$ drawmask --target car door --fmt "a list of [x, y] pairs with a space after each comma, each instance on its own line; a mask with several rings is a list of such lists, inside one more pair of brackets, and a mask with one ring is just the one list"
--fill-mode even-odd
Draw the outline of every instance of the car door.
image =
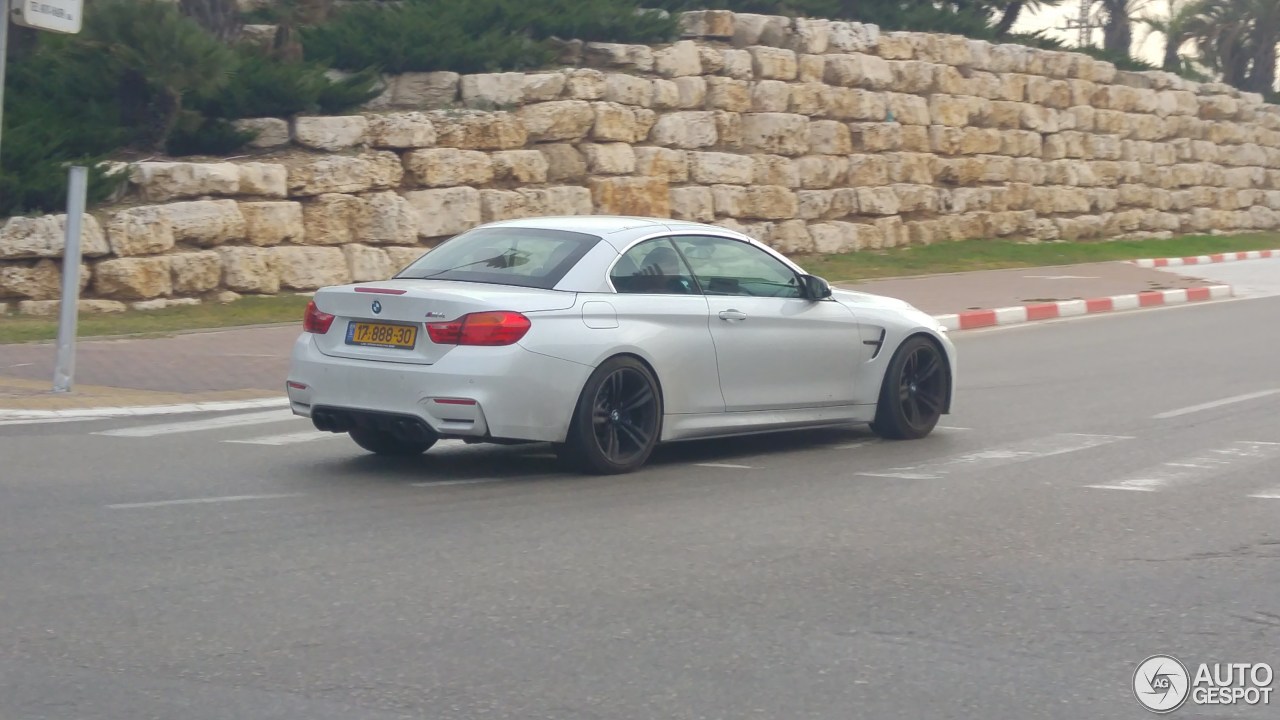
[[642, 350], [653, 365], [662, 387], [666, 414], [704, 414], [724, 412], [725, 407], [719, 384], [716, 354], [709, 327], [709, 305], [706, 297], [700, 293], [690, 270], [667, 237], [644, 240], [624, 252], [610, 271], [610, 281], [617, 294], [607, 298], [616, 313], [619, 342]]
[[769, 253], [744, 241], [712, 236], [678, 236], [673, 239], [708, 301], [711, 335], [716, 351], [720, 385], [727, 411], [794, 409], [851, 404], [854, 400], [854, 370], [863, 352], [855, 317], [849, 309], [834, 300], [813, 301], [803, 297], [798, 274]]

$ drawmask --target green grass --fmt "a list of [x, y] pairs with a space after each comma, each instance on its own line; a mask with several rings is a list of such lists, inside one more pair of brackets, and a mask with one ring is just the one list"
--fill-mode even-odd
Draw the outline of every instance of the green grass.
[[[1280, 248], [1280, 233], [1231, 236], [1188, 236], [1165, 240], [1025, 244], [1009, 241], [975, 240], [828, 256], [796, 256], [796, 260], [809, 272], [836, 282], [980, 270], [1047, 266], [1147, 258], [1191, 256], [1229, 252]], [[229, 304], [205, 303], [197, 306], [107, 314], [81, 314], [78, 323], [78, 337], [94, 337], [124, 335], [163, 335], [181, 331], [288, 322], [301, 323], [308, 296], [288, 294], [277, 296], [250, 296]], [[56, 339], [57, 318], [14, 316], [0, 316], [0, 343], [46, 341]]]
[[[187, 306], [148, 311], [129, 310], [121, 313], [99, 314], [81, 313], [77, 323], [77, 336], [81, 338], [123, 335], [161, 336], [181, 331], [288, 322], [301, 323], [309, 297], [294, 294], [275, 296], [252, 296], [227, 304], [207, 302], [197, 306]], [[54, 340], [57, 335], [57, 317], [0, 316], [0, 344]]]
[[1072, 242], [1028, 244], [1002, 240], [974, 240], [827, 256], [797, 256], [792, 258], [809, 272], [837, 283], [882, 278], [1010, 268], [1035, 267], [1150, 258], [1193, 256], [1229, 252], [1280, 248], [1280, 233], [1230, 236], [1187, 236], [1164, 240], [1093, 242]]

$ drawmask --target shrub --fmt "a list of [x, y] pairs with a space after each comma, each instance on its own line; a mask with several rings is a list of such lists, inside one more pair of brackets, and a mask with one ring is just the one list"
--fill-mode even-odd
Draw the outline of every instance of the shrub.
[[355, 4], [337, 12], [329, 23], [301, 29], [307, 57], [341, 69], [362, 69], [376, 66], [388, 72], [449, 70], [464, 73], [527, 69], [545, 65], [555, 57], [545, 40], [553, 37], [612, 42], [661, 42], [675, 38], [676, 19], [662, 14], [640, 12], [638, 0], [545, 0], [536, 4], [522, 0], [409, 0], [392, 5], [377, 3]]

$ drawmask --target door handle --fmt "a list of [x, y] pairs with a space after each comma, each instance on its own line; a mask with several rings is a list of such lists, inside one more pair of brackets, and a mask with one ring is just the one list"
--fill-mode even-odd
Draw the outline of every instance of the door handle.
[[733, 309], [719, 312], [718, 315], [722, 320], [729, 321], [739, 321], [747, 319], [747, 314]]

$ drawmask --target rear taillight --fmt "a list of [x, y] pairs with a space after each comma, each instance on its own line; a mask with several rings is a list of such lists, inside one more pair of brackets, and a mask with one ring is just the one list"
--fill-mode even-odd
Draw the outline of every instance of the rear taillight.
[[315, 301], [311, 300], [308, 304], [304, 318], [304, 331], [307, 332], [321, 334], [326, 334], [329, 330], [335, 318], [334, 315], [319, 311]]
[[426, 328], [430, 339], [437, 344], [484, 346], [504, 346], [516, 343], [527, 333], [531, 326], [530, 320], [518, 312], [500, 311], [475, 313], [447, 322], [427, 323]]

